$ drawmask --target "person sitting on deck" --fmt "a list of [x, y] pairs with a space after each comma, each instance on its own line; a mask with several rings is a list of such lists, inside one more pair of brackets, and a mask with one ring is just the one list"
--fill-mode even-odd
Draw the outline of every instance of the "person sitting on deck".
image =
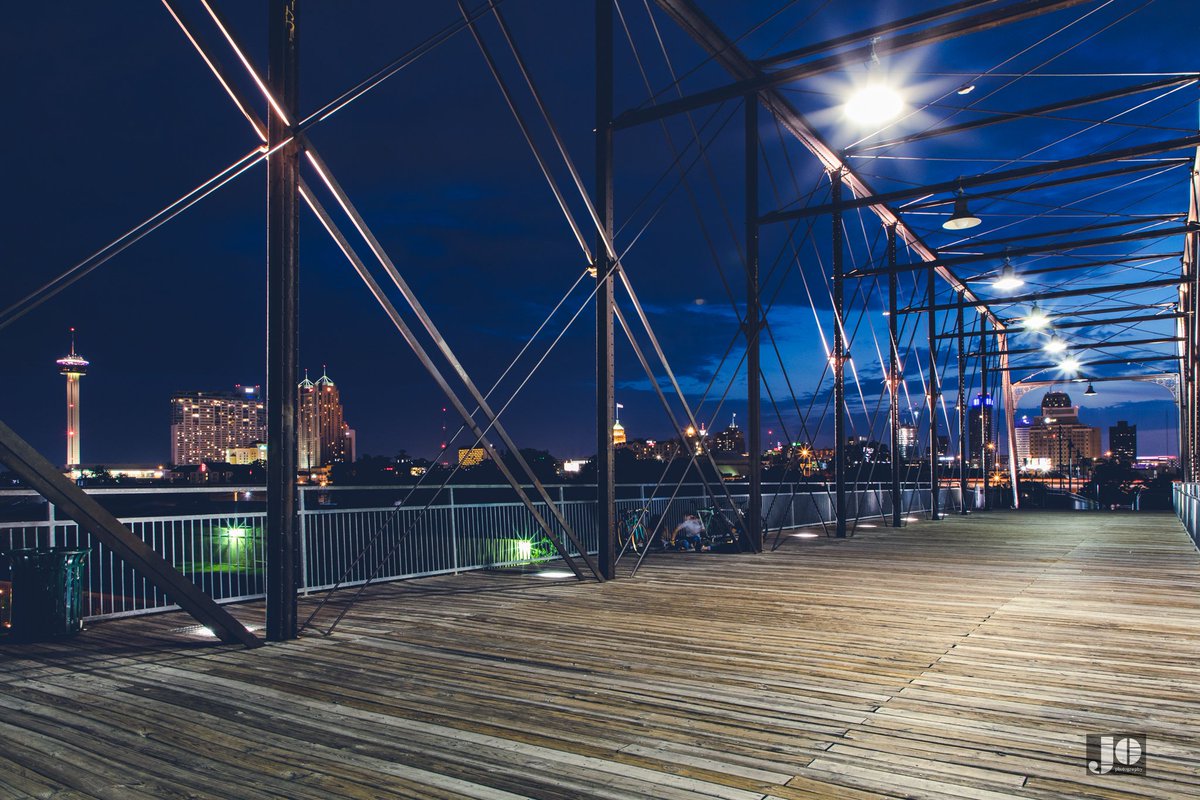
[[[673, 531], [670, 544], [684, 550], [693, 549], [698, 552], [708, 549], [702, 545], [703, 524], [695, 514], [685, 514], [684, 519]], [[678, 542], [682, 536], [682, 543]]]

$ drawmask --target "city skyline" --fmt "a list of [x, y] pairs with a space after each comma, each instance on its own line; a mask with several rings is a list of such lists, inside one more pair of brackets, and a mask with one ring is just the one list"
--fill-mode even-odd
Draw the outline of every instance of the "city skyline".
[[[477, 383], [489, 387], [586, 266], [493, 82], [483, 70], [461, 70], [462, 58], [478, 58], [465, 40], [434, 52], [356, 107], [351, 125], [338, 116], [314, 132], [326, 157], [362, 202], [365, 214]], [[45, 370], [68, 321], [85, 333], [93, 362], [81, 427], [88, 431], [86, 461], [155, 461], [165, 457], [153, 432], [140, 432], [161, 397], [179, 387], [264, 381], [262, 174], [253, 172], [142, 241], [106, 266], [13, 324], [8, 335], [32, 346], [15, 349], [10, 369], [26, 391], [5, 401], [5, 418], [43, 453], [61, 459], [62, 408], [44, 399], [63, 390]], [[14, 149], [30, 155], [13, 165], [12, 181], [26, 200], [9, 217], [14, 262], [30, 265], [10, 276], [13, 295], [22, 296], [216, 169], [247, 146], [246, 124], [161, 8], [133, 9], [115, 31], [100, 6], [82, 6], [66, 19], [32, 3], [15, 9], [14, 29], [57, 30], [74, 45], [32, 82], [14, 85], [14, 101], [50, 128], [68, 130], [74, 119], [125, 116], [127, 126], [99, 126], [89, 148], [64, 148], [37, 125], [12, 131]], [[338, 363], [339, 383], [354, 395], [360, 453], [393, 453], [403, 448], [436, 459], [444, 399], [361, 287], [335, 246], [306, 217], [300, 294], [302, 363]], [[703, 396], [739, 321], [689, 206], [678, 196], [664, 206], [626, 261], [647, 313], [689, 399]], [[505, 414], [517, 443], [567, 454], [591, 454], [594, 444], [594, 336], [585, 311]], [[512, 9], [512, 25], [531, 38], [553, 29], [560, 53], [531, 53], [533, 72], [561, 78], [545, 87], [547, 102], [567, 124], [561, 131], [566, 148], [577, 154], [591, 151], [591, 104], [568, 86], [589, 85], [591, 40], [571, 3]], [[796, 390], [796, 402], [779, 402], [793, 439], [826, 361], [814, 316], [827, 326], [831, 301], [820, 291], [807, 298], [799, 282], [822, 287], [828, 263], [808, 258], [772, 307], [772, 333]], [[327, 9], [312, 9], [310, 20], [340, 60], [311, 69], [301, 83], [306, 106], [337, 94], [354, 75], [368, 74], [403, 44], [379, 31], [354, 30]], [[1175, 452], [1175, 408], [1146, 388], [1107, 383], [1093, 403], [1102, 428], [1124, 419], [1136, 423], [1147, 451]], [[657, 132], [645, 130], [622, 141], [619, 213], [630, 213], [662, 173], [663, 155]], [[631, 427], [663, 434], [670, 426], [630, 347], [617, 337], [617, 383]], [[866, 298], [869, 314], [856, 359], [851, 424], [863, 432], [879, 401], [881, 371], [869, 356], [883, 329], [879, 298]], [[724, 172], [699, 198], [701, 214], [714, 223], [723, 211], [715, 196], [737, 197], [740, 179]], [[1006, 46], [953, 41], [942, 48], [949, 60], [991, 59]], [[151, 110], [112, 87], [153, 88], [157, 75], [171, 75], [171, 87]], [[401, 39], [444, 23], [436, 8], [407, 8]], [[709, 143], [714, 159], [741, 159], [741, 135], [732, 127]], [[928, 355], [918, 343], [905, 360], [911, 396], [922, 395], [917, 367]], [[6, 55], [18, 63], [41, 61], [33, 42], [16, 37]], [[744, 377], [731, 384], [725, 407], [748, 419]], [[737, 268], [737, 237], [713, 242], [723, 269]], [[772, 140], [762, 142], [766, 159], [813, 167]], [[255, 31], [261, 23], [254, 9], [232, 6], [228, 11], [237, 28]], [[202, 129], [206, 138], [182, 152], [175, 138], [150, 132]], [[767, 379], [779, 400], [788, 382], [774, 358], [763, 358]], [[404, 97], [405, 147], [391, 146], [397, 106], [386, 97]], [[719, 12], [732, 31], [753, 19], [738, 3]], [[1148, 31], [1169, 18], [1153, 7], [1131, 23]], [[1149, 68], [1171, 68], [1169, 54], [1145, 53]], [[984, 128], [980, 145], [1001, 150], [1006, 143]], [[454, 100], [430, 87], [451, 74]], [[529, 360], [507, 378], [501, 392], [514, 389]], [[783, 430], [770, 408], [763, 413], [764, 429]], [[261, 37], [253, 36], [253, 59], [266, 63]], [[122, 185], [123, 203], [112, 204], [106, 186]], [[731, 377], [736, 356], [720, 370], [718, 389]], [[422, 155], [449, 150], [459, 154], [451, 163]], [[69, 218], [71, 236], [55, 236], [53, 225]], [[564, 323], [576, 309], [568, 303], [550, 328]], [[497, 122], [485, 132], [477, 127], [481, 115]], [[635, 87], [622, 85], [623, 103], [636, 95]], [[1011, 104], [1037, 105], [1036, 92]], [[1002, 223], [984, 216], [983, 232]], [[917, 289], [905, 280], [901, 301]], [[114, 47], [128, 58], [107, 59]]]
[[[378, 455], [390, 457], [402, 452], [407, 452], [413, 457], [426, 459], [432, 463], [436, 462], [443, 452], [442, 447], [441, 412], [445, 410], [439, 406], [436, 419], [437, 425], [426, 434], [419, 432], [413, 437], [410, 432], [398, 432], [398, 446], [391, 450], [363, 450], [359, 448], [356, 429], [350, 429], [339, 422], [338, 427], [343, 437], [348, 435], [354, 439], [351, 445], [356, 454]], [[1141, 453], [1147, 455], [1151, 454], [1165, 456], [1178, 455], [1170, 446], [1169, 437], [1175, 433], [1174, 426], [1155, 427], [1152, 422], [1149, 426], [1143, 423], [1134, 423], [1133, 427], [1144, 432], [1139, 440]], [[1115, 428], [1118, 423], [1127, 422], [1129, 417], [1127, 404], [1115, 404], [1110, 406], [1089, 406], [1089, 413], [1094, 414], [1100, 411], [1094, 426], [1103, 433], [1102, 451], [1112, 450], [1112, 446], [1108, 439], [1110, 428]], [[133, 464], [198, 463], [190, 461], [175, 461], [174, 447], [172, 445], [169, 457], [137, 457], [137, 448], [131, 448], [127, 454], [118, 454], [112, 457], [89, 458], [82, 461], [83, 466], [109, 463], [118, 464]], [[648, 440], [655, 441], [678, 438], [678, 434], [668, 431], [659, 420], [657, 428], [637, 428], [630, 430], [620, 423], [620, 434], [622, 441]], [[67, 375], [64, 361], [74, 359], [72, 369], [86, 371], [91, 362], [85, 360], [75, 353], [75, 340], [76, 330], [73, 326], [69, 331], [72, 336], [70, 354], [57, 360], [62, 375]], [[764, 452], [770, 451], [778, 442], [785, 446], [794, 443], [778, 436], [782, 432], [764, 423], [763, 432]], [[74, 394], [72, 394], [72, 380], [68, 375], [68, 432], [72, 430], [70, 423], [72, 410], [78, 416], [82, 411], [78, 404], [78, 377], [74, 382]], [[561, 458], [584, 458], [592, 456], [594, 452], [577, 452], [557, 449], [552, 445], [528, 444], [530, 448], [546, 450]], [[315, 385], [323, 379], [332, 388], [334, 383], [328, 378], [326, 366], [322, 365], [322, 378], [316, 382], [309, 380], [307, 368], [303, 370], [303, 377], [297, 381], [297, 389], [302, 389], [306, 384]], [[437, 444], [428, 453], [415, 451], [413, 446], [405, 444], [406, 441], [423, 439], [436, 440]], [[297, 418], [301, 429], [300, 445], [301, 451], [300, 464], [302, 469], [307, 469], [320, 464], [305, 466], [304, 453], [305, 441], [303, 435], [302, 416]], [[711, 436], [728, 430], [720, 426], [719, 420], [713, 419], [710, 424], [703, 425]], [[71, 440], [77, 438], [81, 424], [77, 423], [74, 429], [75, 435], [68, 435], [60, 445], [66, 445], [69, 458], [72, 444]], [[817, 447], [829, 447], [833, 442], [819, 437], [816, 441], [804, 443]], [[459, 439], [450, 445], [450, 449], [466, 447], [470, 444], [462, 434]], [[973, 400], [971, 409], [971, 423], [978, 422], [978, 413], [974, 404], [979, 398], [978, 394]], [[736, 426], [738, 411], [721, 412], [728, 415], [732, 425]], [[1002, 435], [997, 434], [997, 439], [1001, 452], [1006, 452], [1005, 446], [1006, 438]], [[265, 440], [265, 432], [261, 435], [237, 446], [247, 446], [253, 441]], [[950, 433], [957, 435], [957, 420], [953, 417], [950, 427]], [[918, 449], [923, 449], [925, 436], [918, 436], [915, 444]], [[974, 435], [971, 440], [972, 458], [976, 458], [977, 449]], [[95, 409], [89, 405], [89, 413], [103, 414], [107, 412], [106, 408]], [[219, 394], [221, 390], [210, 390], [193, 390], [208, 395]], [[1067, 388], [1078, 385], [1077, 381], [1064, 380], [1062, 385]], [[902, 426], [902, 440], [912, 425], [905, 422]], [[911, 419], [919, 415], [912, 408], [905, 411]], [[343, 455], [324, 460], [327, 462], [345, 460]], [[248, 389], [250, 385], [234, 384], [235, 390]], [[1036, 398], [1043, 398], [1046, 394], [1035, 392], [1028, 396]], [[128, 442], [126, 430], [119, 438], [122, 443]], [[104, 402], [100, 397], [93, 401], [98, 405]], [[1021, 419], [1019, 403], [1016, 419]], [[74, 396], [76, 405], [72, 409], [71, 400]], [[254, 389], [259, 390], [262, 384], [254, 384]], [[1104, 390], [1109, 390], [1112, 384], [1107, 384]], [[625, 403], [621, 402], [621, 409], [625, 410]], [[1165, 413], [1169, 414], [1174, 409], [1167, 409]], [[46, 455], [53, 455], [52, 448]], [[1094, 403], [1094, 395], [1088, 399]], [[220, 461], [218, 457], [209, 460]], [[1051, 389], [1045, 393], [1051, 393], [1055, 390]], [[331, 447], [327, 441], [325, 448]], [[75, 444], [78, 453], [78, 440]], [[1160, 443], [1164, 446], [1156, 447]], [[71, 466], [69, 460], [66, 465]], [[998, 421], [1002, 423], [1003, 417]], [[303, 407], [303, 401], [299, 407]]]

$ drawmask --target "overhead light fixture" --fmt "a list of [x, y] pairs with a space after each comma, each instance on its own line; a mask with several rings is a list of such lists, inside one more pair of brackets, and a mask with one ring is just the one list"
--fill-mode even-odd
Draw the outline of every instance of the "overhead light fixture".
[[882, 79], [880, 63], [875, 47], [880, 37], [876, 37], [871, 40], [870, 58], [867, 63], [867, 83], [853, 93], [845, 105], [845, 114], [854, 122], [865, 124], [879, 124], [892, 119], [899, 115], [904, 107], [904, 101], [900, 94]]
[[973, 92], [976, 88], [974, 84], [964, 84], [957, 89], [956, 92], [959, 95], [967, 95]]
[[1068, 348], [1068, 344], [1063, 340], [1057, 337], [1054, 337], [1045, 344], [1043, 349], [1048, 353], [1054, 354], [1063, 352]]
[[967, 203], [967, 199], [962, 189], [959, 188], [955, 200], [953, 214], [941, 225], [944, 229], [953, 231], [971, 229], [981, 224], [981, 219], [970, 212]]
[[1068, 374], [1077, 372], [1080, 367], [1080, 363], [1075, 357], [1065, 357], [1059, 364], [1059, 369]]
[[1092, 382], [1089, 380], [1088, 386], [1084, 393], [1085, 395], [1089, 396], [1097, 394], [1097, 393]]
[[1048, 316], [1038, 308], [1035, 303], [1030, 309], [1024, 320], [1025, 326], [1032, 330], [1042, 330], [1049, 326], [1050, 320]]
[[1005, 256], [1004, 264], [998, 277], [992, 284], [994, 288], [1003, 291], [1007, 291], [1012, 290], [1024, 285], [1024, 280], [1017, 276], [1007, 256]]

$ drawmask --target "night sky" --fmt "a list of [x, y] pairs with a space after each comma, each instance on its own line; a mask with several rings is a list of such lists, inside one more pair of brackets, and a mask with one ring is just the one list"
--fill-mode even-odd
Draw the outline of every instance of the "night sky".
[[[10, 305], [257, 146], [251, 130], [161, 4], [42, 3], [11, 7], [0, 37], [7, 104], [2, 306]], [[470, 35], [463, 32], [309, 133], [478, 384], [488, 388], [587, 265]], [[54, 366], [78, 328], [78, 351], [93, 362], [82, 386], [84, 463], [163, 463], [169, 454], [168, 398], [172, 392], [264, 382], [265, 167], [260, 165], [1, 332], [8, 389], [0, 401], [0, 417], [56, 462], [63, 458], [64, 382]], [[741, 303], [742, 131], [740, 106], [731, 103], [695, 114], [706, 157], [684, 150], [690, 181], [681, 187], [662, 128], [648, 125], [617, 138], [618, 247], [634, 244], [624, 262], [689, 400], [703, 394], [738, 325], [717, 266]], [[1184, 2], [1091, 4], [886, 60], [893, 77], [906, 75], [911, 106], [925, 106], [888, 135], [919, 129], [971, 102], [1008, 111], [1149, 78], [1009, 80], [998, 73], [1148, 73], [1194, 69], [1194, 26], [1177, 24]], [[336, 380], [361, 453], [434, 457], [441, 438], [443, 398], [307, 209], [301, 209], [301, 364]], [[1193, 85], [1121, 118], [1157, 127], [1100, 127], [1057, 141], [1156, 94], [1059, 114], [1062, 119], [996, 126], [912, 151], [917, 160], [852, 161], [876, 188], [889, 189], [993, 169], [1043, 147], [1037, 158], [1062, 158], [1196, 131], [1196, 89]], [[826, 359], [812, 304], [828, 337], [828, 217], [792, 261], [784, 230], [764, 230], [761, 256], [774, 333], [788, 376], [769, 348], [763, 362], [783, 419], [765, 409], [766, 439], [802, 438], [799, 410], [818, 442], [829, 441], [831, 422], [816, 432], [830, 381], [818, 382]], [[456, 18], [454, 2], [409, 3], [305, 2], [301, 22], [301, 111], [313, 110]], [[591, 185], [593, 116], [591, 3], [506, 0], [503, 10], [573, 158]], [[572, 458], [594, 452], [594, 318], [589, 304], [504, 416], [517, 443]], [[784, 6], [777, 18], [738, 42], [752, 57], [777, 52], [937, 5], [935, 3], [701, 3], [725, 30], [739, 35]], [[1106, 427], [1121, 418], [1140, 425], [1142, 453], [1175, 452], [1175, 411], [1166, 391], [1143, 384], [1105, 383], [1086, 401], [1078, 383], [1067, 390], [1083, 404], [1082, 421]], [[862, 285], [848, 324], [860, 387], [851, 389], [854, 430], [883, 438], [879, 352], [887, 334], [878, 287]], [[809, 194], [822, 203], [829, 190], [816, 161], [793, 140], [783, 144], [764, 113], [763, 211]], [[1180, 170], [1086, 200], [1088, 214], [1186, 212], [1186, 173]], [[840, 149], [861, 137], [841, 119], [840, 98], [863, 64], [787, 89], [814, 126]], [[631, 436], [666, 437], [671, 427], [627, 345], [617, 349], [621, 418]], [[582, 225], [588, 221], [494, 23], [481, 26]], [[690, 92], [728, 80], [664, 15], [654, 14], [672, 61]], [[734, 348], [699, 415], [719, 428], [745, 416], [745, 382], [733, 373], [743, 350]], [[621, 8], [655, 92], [671, 83], [643, 3], [625, 0]], [[257, 3], [220, 3], [264, 71], [267, 22]], [[648, 95], [618, 20], [617, 111], [641, 104]], [[878, 222], [866, 214], [848, 216], [850, 260], [860, 265], [883, 254]], [[587, 279], [570, 296], [531, 350], [539, 355], [587, 299]], [[1030, 204], [977, 205], [985, 224], [973, 234], [995, 236]], [[246, 77], [197, 2], [182, 1], [227, 67]], [[1181, 247], [1177, 239], [1110, 246], [1105, 253], [1163, 252]], [[935, 217], [914, 218], [932, 246], [953, 244]], [[523, 380], [536, 357], [527, 354], [496, 393], [503, 400]], [[918, 336], [906, 371], [914, 404], [921, 402], [914, 363], [927, 357]], [[973, 97], [953, 94], [961, 74], [988, 72]], [[668, 126], [676, 148], [692, 138], [685, 119]], [[1108, 304], [1171, 299], [1168, 290]], [[1040, 224], [1060, 229], [1070, 221], [1050, 213]], [[901, 304], [920, 297], [906, 277]], [[1071, 336], [1098, 338], [1114, 333], [1084, 329]], [[1025, 414], [1042, 396], [1032, 392], [1019, 407]]]

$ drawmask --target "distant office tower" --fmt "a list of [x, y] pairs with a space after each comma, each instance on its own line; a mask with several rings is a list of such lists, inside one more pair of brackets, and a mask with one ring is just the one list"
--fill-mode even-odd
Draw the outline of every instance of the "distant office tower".
[[266, 420], [260, 386], [238, 386], [233, 391], [217, 392], [198, 391], [176, 393], [171, 399], [171, 461], [177, 465], [225, 461], [228, 450], [255, 446], [266, 439]]
[[980, 462], [982, 450], [989, 444], [993, 442], [993, 397], [989, 394], [978, 394], [971, 400], [968, 414], [969, 460], [977, 466]]
[[1030, 439], [1032, 422], [1028, 415], [1023, 415], [1015, 420], [1014, 431], [1014, 435], [1016, 446], [1016, 455], [1018, 467], [1024, 467], [1028, 462], [1030, 458]]
[[345, 422], [343, 409], [338, 388], [323, 369], [323, 374], [315, 383], [306, 377], [298, 386], [298, 442], [299, 446], [298, 465], [300, 469], [314, 469], [346, 461], [351, 449], [350, 440], [354, 438], [351, 430]]
[[1109, 428], [1109, 448], [1113, 457], [1132, 462], [1137, 460], [1137, 425], [1128, 425], [1127, 421], [1118, 421], [1117, 425]]
[[724, 430], [717, 433], [713, 438], [712, 448], [714, 452], [736, 453], [740, 454], [746, 452], [745, 437], [743, 431], [736, 425], [736, 415], [734, 413], [730, 426]]
[[66, 466], [68, 470], [80, 467], [80, 392], [79, 381], [86, 373], [89, 362], [76, 353], [74, 337], [75, 330], [71, 327], [71, 346], [70, 353], [56, 361], [62, 375], [66, 376], [67, 382], [67, 449]]
[[898, 456], [903, 461], [908, 461], [916, 459], [919, 453], [919, 446], [918, 431], [916, 426], [910, 424], [906, 425], [902, 424], [897, 429]]
[[1100, 442], [1100, 429], [1088, 426], [1078, 420], [1079, 407], [1072, 405], [1068, 394], [1060, 392], [1048, 392], [1042, 401], [1042, 415], [1035, 418], [1035, 424], [1029, 428], [1029, 462], [1056, 469], [1076, 463], [1080, 458], [1095, 459], [1101, 455]]

